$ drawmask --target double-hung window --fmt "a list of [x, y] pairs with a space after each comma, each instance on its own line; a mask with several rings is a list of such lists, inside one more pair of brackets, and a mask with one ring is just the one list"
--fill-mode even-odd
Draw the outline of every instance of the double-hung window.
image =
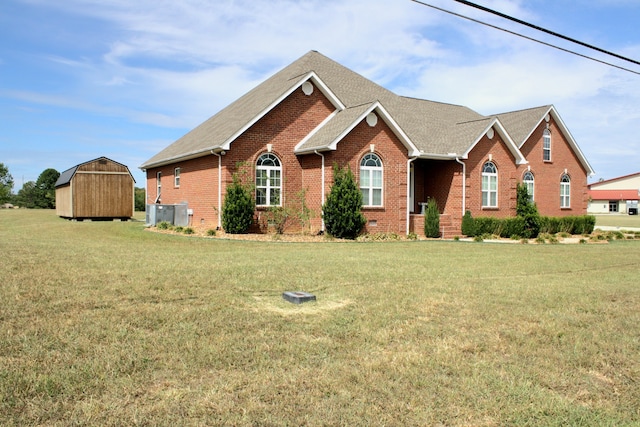
[[155, 201], [155, 203], [158, 203], [160, 201], [161, 193], [161, 187], [162, 189], [161, 183], [162, 171], [161, 173], [160, 171], [156, 173], [156, 183], [157, 193]]
[[567, 174], [563, 174], [561, 178], [560, 187], [560, 204], [561, 208], [570, 208], [570, 178]]
[[530, 202], [534, 202], [534, 175], [530, 171], [526, 171], [523, 177], [523, 183], [526, 187], [529, 199]]
[[180, 176], [181, 170], [179, 167], [174, 169], [174, 187], [180, 187]]
[[363, 206], [372, 206], [379, 207], [383, 205], [383, 169], [381, 160], [375, 153], [367, 153], [362, 159], [360, 166], [360, 188], [363, 199]]
[[482, 174], [482, 207], [487, 208], [493, 208], [498, 207], [498, 185], [497, 181], [498, 179], [497, 168], [493, 162], [487, 162], [483, 165]]
[[551, 161], [551, 134], [549, 130], [545, 128], [543, 135], [543, 161]]
[[265, 153], [259, 157], [256, 166], [256, 206], [281, 206], [282, 175], [282, 169], [280, 160], [274, 155], [270, 153]]

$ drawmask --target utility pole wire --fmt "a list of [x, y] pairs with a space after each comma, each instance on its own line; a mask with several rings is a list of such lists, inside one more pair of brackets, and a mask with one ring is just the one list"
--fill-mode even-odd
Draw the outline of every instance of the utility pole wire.
[[636, 71], [620, 66], [586, 55], [539, 40], [516, 32], [469, 17], [449, 10], [432, 5], [420, 0], [410, 0], [421, 5], [435, 9], [458, 17], [464, 19], [511, 34], [537, 43], [587, 59], [625, 71], [638, 75], [640, 75], [640, 72]]
[[517, 23], [557, 37], [580, 45], [597, 51], [635, 64], [640, 66], [640, 62], [606, 50], [598, 47], [578, 40], [541, 27], [527, 22], [511, 16], [486, 7], [481, 5], [476, 4], [466, 0], [452, 0], [459, 3], [484, 11], [490, 13]]

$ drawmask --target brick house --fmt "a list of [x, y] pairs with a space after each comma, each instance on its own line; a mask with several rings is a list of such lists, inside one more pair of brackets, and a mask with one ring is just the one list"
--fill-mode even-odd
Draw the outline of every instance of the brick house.
[[587, 206], [587, 176], [593, 174], [591, 167], [554, 107], [550, 105], [489, 116], [484, 116], [466, 107], [396, 95], [315, 51], [312, 50], [256, 87], [141, 165], [147, 176], [147, 203], [188, 204], [192, 224], [221, 227], [221, 208], [226, 188], [241, 161], [252, 166], [252, 177], [256, 186], [256, 218], [259, 222], [270, 206], [291, 206], [302, 198], [314, 214], [310, 224], [313, 231], [322, 230], [321, 207], [331, 187], [333, 165], [349, 166], [359, 183], [364, 198], [365, 232], [422, 233], [423, 221], [422, 208], [429, 198], [435, 198], [441, 213], [441, 224], [447, 236], [459, 234], [462, 216], [467, 209], [475, 216], [514, 217], [516, 206], [516, 183], [527, 183], [541, 214], [557, 216], [585, 214]]

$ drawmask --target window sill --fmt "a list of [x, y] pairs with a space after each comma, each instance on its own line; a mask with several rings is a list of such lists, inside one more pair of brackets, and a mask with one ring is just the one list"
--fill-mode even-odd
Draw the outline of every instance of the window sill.
[[500, 210], [499, 209], [499, 207], [495, 206], [497, 207], [488, 207], [484, 206], [480, 208], [483, 210], [494, 211]]
[[363, 206], [362, 209], [365, 210], [383, 210], [385, 209], [384, 206]]

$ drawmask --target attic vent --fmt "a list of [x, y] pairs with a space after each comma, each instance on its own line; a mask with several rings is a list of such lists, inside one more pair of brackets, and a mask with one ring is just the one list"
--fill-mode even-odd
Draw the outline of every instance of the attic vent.
[[101, 165], [106, 165], [107, 163], [107, 161], [103, 159], [100, 159], [98, 163]]
[[375, 113], [371, 112], [366, 116], [366, 120], [367, 124], [371, 127], [375, 127], [377, 123], [378, 119], [377, 115]]
[[304, 94], [308, 96], [312, 94], [314, 89], [313, 84], [308, 81], [307, 81], [302, 84], [302, 90]]
[[493, 139], [494, 135], [494, 131], [493, 128], [490, 128], [486, 133], [486, 134], [489, 139]]

